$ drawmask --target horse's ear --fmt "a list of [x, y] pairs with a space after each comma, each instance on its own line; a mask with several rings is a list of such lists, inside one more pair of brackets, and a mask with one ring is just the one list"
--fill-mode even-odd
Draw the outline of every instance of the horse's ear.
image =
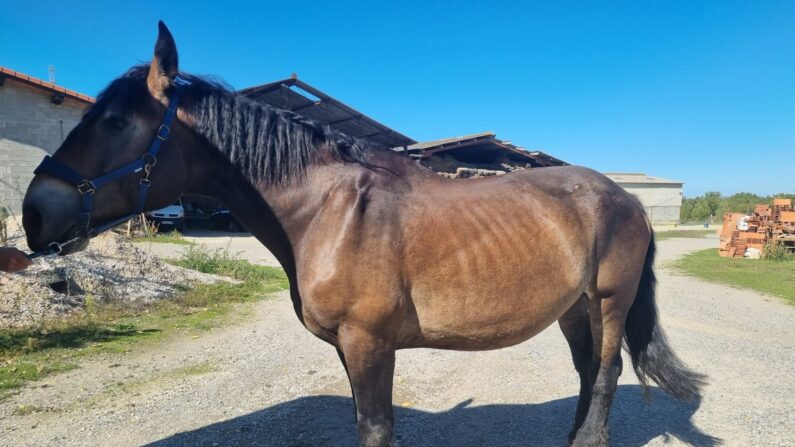
[[151, 63], [147, 79], [148, 88], [151, 94], [160, 101], [166, 97], [166, 91], [178, 73], [178, 56], [175, 42], [171, 33], [163, 22], [159, 21], [158, 25], [159, 29], [158, 37], [154, 49], [154, 56]]

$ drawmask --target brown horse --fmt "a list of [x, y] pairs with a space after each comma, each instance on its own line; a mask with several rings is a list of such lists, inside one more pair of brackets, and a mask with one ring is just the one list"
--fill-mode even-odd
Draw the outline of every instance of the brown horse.
[[[581, 387], [570, 442], [574, 445], [607, 445], [608, 416], [622, 366], [620, 351], [623, 337], [637, 375], [645, 386], [649, 379], [682, 400], [698, 399], [704, 377], [687, 369], [671, 350], [658, 322], [654, 297], [653, 232], [639, 202], [603, 175], [581, 167], [530, 169], [498, 177], [462, 180], [444, 179], [390, 150], [373, 148], [292, 113], [260, 105], [200, 78], [178, 74], [176, 45], [162, 21], [151, 65], [135, 67], [111, 83], [54, 155], [55, 160], [90, 180], [140, 158], [156, 135], [180, 79], [187, 79], [190, 85], [179, 82], [180, 103], [168, 138], [151, 173], [146, 209], [160, 208], [185, 193], [207, 194], [223, 201], [249, 230], [278, 258], [289, 277], [295, 312], [308, 330], [335, 347], [350, 379], [361, 445], [384, 446], [393, 444], [392, 384], [396, 349], [423, 347], [463, 350], [497, 349], [521, 343], [557, 321], [570, 346]], [[90, 235], [80, 224], [81, 195], [73, 185], [49, 174], [38, 174], [25, 197], [23, 218], [30, 248], [40, 251], [52, 242], [79, 241], [65, 246], [62, 255], [84, 248]], [[141, 173], [122, 178], [93, 193], [92, 223], [110, 222], [133, 211]]]

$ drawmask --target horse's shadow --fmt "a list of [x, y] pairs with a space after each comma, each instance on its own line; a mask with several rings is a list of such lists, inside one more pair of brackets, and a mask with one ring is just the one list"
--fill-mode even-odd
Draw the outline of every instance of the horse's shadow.
[[[576, 405], [576, 396], [537, 404], [469, 406], [472, 402], [468, 400], [447, 411], [429, 412], [397, 406], [395, 410], [396, 434], [399, 446], [565, 446]], [[311, 396], [283, 403], [253, 413], [185, 432], [151, 443], [149, 447], [184, 446], [283, 446], [299, 447], [322, 446], [357, 446], [352, 399], [346, 397], [332, 396]], [[692, 424], [691, 419], [699, 404], [686, 405], [674, 400], [654, 389], [651, 403], [644, 402], [638, 385], [622, 385], [618, 389], [611, 414], [611, 446], [640, 446], [659, 436], [672, 437], [696, 446], [716, 446], [720, 440], [702, 432]]]

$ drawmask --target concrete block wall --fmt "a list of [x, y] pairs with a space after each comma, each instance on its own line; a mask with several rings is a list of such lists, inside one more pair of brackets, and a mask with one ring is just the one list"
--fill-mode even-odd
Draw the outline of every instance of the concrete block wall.
[[679, 223], [682, 197], [682, 186], [669, 184], [635, 184], [619, 183], [620, 186], [637, 197], [641, 202], [646, 212], [653, 224], [674, 224]]
[[85, 107], [84, 103], [67, 98], [59, 106], [51, 103], [51, 93], [8, 77], [0, 88], [0, 205], [9, 208], [16, 214], [21, 213], [21, 204], [24, 193], [33, 176], [33, 171], [45, 154], [52, 154], [61, 145], [62, 141], [80, 120]]
[[667, 225], [678, 224], [680, 221], [681, 207], [677, 206], [654, 206], [652, 207], [644, 207], [647, 215], [654, 225]]

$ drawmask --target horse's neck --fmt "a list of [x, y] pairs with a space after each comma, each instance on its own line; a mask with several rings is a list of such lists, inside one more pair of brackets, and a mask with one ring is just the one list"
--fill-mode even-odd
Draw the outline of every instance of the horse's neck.
[[[412, 178], [433, 175], [419, 169], [413, 162], [390, 152], [375, 155], [374, 164], [385, 168], [368, 168], [356, 163], [343, 162], [332, 157], [321, 155], [316, 162], [309, 165], [300, 179], [289, 179], [282, 185], [252, 184], [240, 171], [227, 161], [219, 163], [217, 157], [210, 155], [215, 150], [209, 147], [195, 155], [194, 161], [199, 165], [194, 171], [198, 174], [191, 191], [212, 196], [221, 200], [234, 214], [276, 257], [289, 273], [295, 268], [295, 253], [293, 249], [303, 240], [314, 218], [327, 206], [340, 207], [353, 206], [355, 202], [342, 199], [355, 192], [364, 176], [388, 176], [385, 180], [395, 185], [395, 177]], [[335, 200], [340, 203], [329, 204]]]
[[259, 188], [262, 196], [272, 209], [275, 216], [285, 229], [286, 233], [293, 244], [298, 244], [305, 236], [313, 220], [329, 202], [335, 200], [336, 194], [350, 188], [353, 179], [357, 177], [364, 168], [355, 164], [332, 163], [307, 167], [305, 174], [300, 180], [289, 181], [285, 185], [272, 187], [263, 186]]
[[294, 273], [295, 265], [292, 248], [284, 226], [261, 192], [230, 164], [226, 163], [219, 163], [215, 160], [209, 159], [196, 171], [200, 173], [186, 192], [206, 195], [219, 199], [250, 232], [272, 252], [288, 274]]
[[300, 179], [290, 180], [279, 186], [254, 185], [230, 164], [208, 161], [199, 172], [204, 172], [196, 179], [188, 192], [212, 196], [222, 201], [245, 227], [273, 253], [288, 273], [295, 268], [293, 245], [302, 239], [312, 219], [320, 210], [328, 199], [332, 190], [357, 174], [362, 167], [354, 164], [348, 164], [308, 166], [304, 176]]
[[[398, 191], [402, 184], [413, 181], [419, 182], [428, 174], [417, 167], [413, 161], [390, 152], [374, 153], [370, 160], [371, 166], [328, 158], [309, 165], [301, 179], [289, 181], [283, 186], [270, 187], [262, 185], [259, 190], [288, 235], [291, 242], [295, 245], [299, 244], [312, 230], [329, 231], [327, 227], [313, 225], [321, 214], [342, 216], [353, 207], [362, 207], [362, 202], [358, 198], [367, 194], [369, 200], [376, 200], [376, 196], [386, 183], [392, 192]], [[438, 178], [435, 174], [430, 174], [434, 180]]]

